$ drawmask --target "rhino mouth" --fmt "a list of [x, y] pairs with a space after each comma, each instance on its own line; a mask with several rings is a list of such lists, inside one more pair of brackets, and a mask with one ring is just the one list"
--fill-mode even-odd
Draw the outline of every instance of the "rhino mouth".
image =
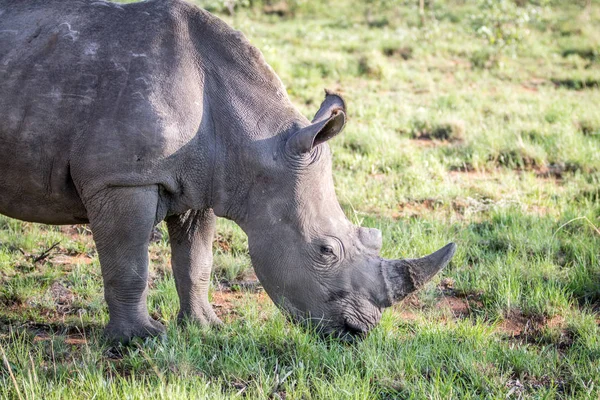
[[341, 295], [335, 296], [335, 299], [328, 302], [333, 315], [329, 313], [324, 313], [319, 317], [302, 312], [285, 299], [280, 305], [284, 314], [290, 321], [315, 331], [321, 338], [326, 339], [334, 338], [346, 343], [352, 343], [365, 338], [369, 331], [377, 325], [381, 317], [382, 309], [365, 298], [353, 296], [347, 293]]
[[337, 326], [323, 326], [317, 327], [319, 335], [324, 339], [331, 339], [340, 340], [341, 342], [350, 344], [361, 340], [365, 338], [370, 329], [364, 326], [358, 326], [351, 322], [345, 321], [344, 323]]
[[340, 340], [347, 343], [352, 343], [358, 340], [364, 339], [367, 335], [380, 321], [382, 310], [366, 298], [352, 296], [348, 295], [337, 299], [335, 307], [339, 310], [336, 320], [320, 321], [319, 332], [322, 337], [333, 338]]
[[369, 329], [363, 326], [358, 326], [351, 323], [345, 322], [341, 330], [338, 331], [337, 336], [340, 341], [347, 343], [353, 343], [360, 340], [364, 339], [369, 331]]

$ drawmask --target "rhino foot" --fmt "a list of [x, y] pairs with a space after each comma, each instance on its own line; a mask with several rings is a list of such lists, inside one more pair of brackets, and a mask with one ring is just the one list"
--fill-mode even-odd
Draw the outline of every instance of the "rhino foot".
[[110, 321], [104, 330], [104, 335], [109, 343], [115, 343], [128, 344], [133, 338], [142, 338], [140, 339], [156, 337], [166, 338], [166, 329], [163, 324], [149, 317], [146, 321], [133, 323], [131, 322], [116, 322]]
[[216, 314], [210, 304], [200, 307], [191, 312], [180, 311], [178, 315], [178, 322], [192, 322], [197, 324], [203, 327], [219, 327], [223, 325], [223, 323], [219, 317]]

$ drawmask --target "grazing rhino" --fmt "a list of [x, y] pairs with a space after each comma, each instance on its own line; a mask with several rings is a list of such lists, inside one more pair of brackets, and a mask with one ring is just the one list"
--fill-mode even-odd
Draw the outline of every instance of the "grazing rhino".
[[210, 14], [181, 0], [158, 0], [122, 5], [99, 0], [0, 0], [0, 213], [18, 219], [49, 224], [90, 223], [99, 256], [110, 317], [104, 334], [118, 341], [164, 333], [164, 326], [150, 317], [147, 309], [148, 245], [154, 226], [166, 220], [172, 252], [172, 266], [180, 302], [179, 316], [209, 325], [221, 324], [207, 300], [216, 216], [234, 220], [248, 235], [250, 254], [257, 276], [272, 300], [295, 320], [317, 322], [321, 332], [347, 338], [366, 333], [380, 321], [381, 311], [420, 287], [449, 262], [456, 248], [453, 243], [422, 259], [388, 260], [380, 258], [381, 231], [353, 226], [344, 215], [334, 192], [329, 141], [343, 129], [346, 121], [345, 100], [330, 91], [311, 122], [290, 103], [285, 88], [259, 52], [244, 36]]

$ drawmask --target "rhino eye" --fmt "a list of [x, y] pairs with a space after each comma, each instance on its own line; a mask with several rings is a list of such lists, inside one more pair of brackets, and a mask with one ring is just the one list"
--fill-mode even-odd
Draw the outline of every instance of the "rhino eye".
[[331, 246], [327, 245], [324, 245], [320, 247], [321, 254], [329, 256], [334, 254], [333, 248]]

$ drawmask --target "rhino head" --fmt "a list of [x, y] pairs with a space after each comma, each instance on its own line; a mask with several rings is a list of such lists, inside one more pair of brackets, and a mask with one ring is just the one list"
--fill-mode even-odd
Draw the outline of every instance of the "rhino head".
[[391, 306], [422, 286], [449, 262], [457, 247], [452, 243], [426, 257], [415, 259], [388, 260], [380, 257], [382, 238], [380, 230], [354, 226], [345, 216], [336, 197], [332, 176], [332, 159], [330, 149], [326, 142], [342, 131], [346, 121], [345, 102], [339, 95], [327, 92], [326, 98], [312, 121], [290, 129], [276, 140], [272, 147], [268, 162], [264, 162], [247, 197], [251, 222], [242, 226], [248, 235], [251, 259], [256, 273], [269, 296], [296, 321], [313, 324], [325, 335], [333, 335], [348, 339], [365, 334], [379, 322], [383, 308]]

